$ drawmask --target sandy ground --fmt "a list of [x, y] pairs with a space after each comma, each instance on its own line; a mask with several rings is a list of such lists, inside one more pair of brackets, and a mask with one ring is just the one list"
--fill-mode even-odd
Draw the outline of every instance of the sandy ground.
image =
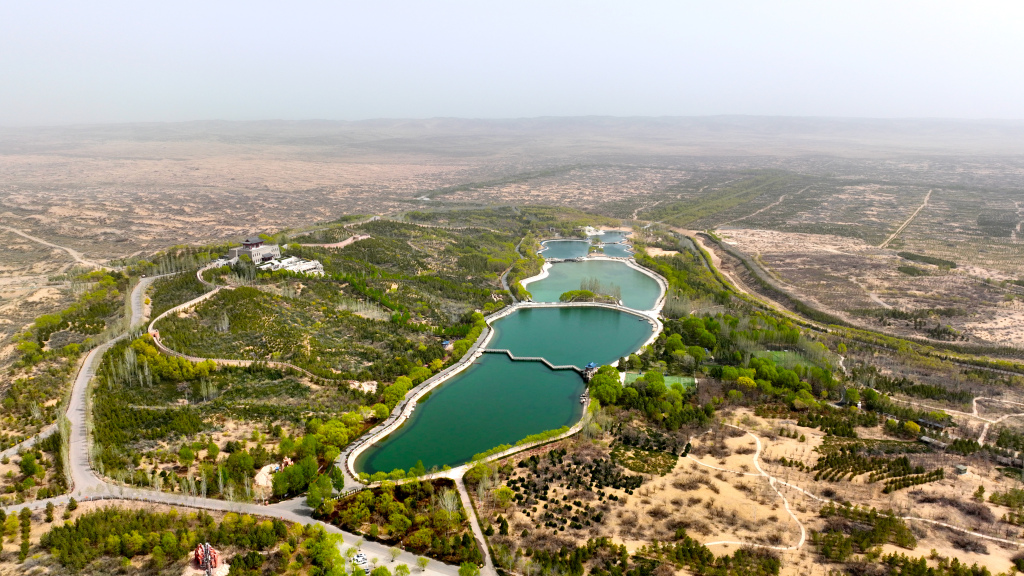
[[670, 256], [677, 255], [680, 253], [678, 251], [670, 250], [665, 250], [660, 248], [654, 247], [647, 247], [646, 251], [649, 255], [653, 257], [662, 256]]
[[[1018, 299], [1007, 300], [1014, 292], [1009, 288], [984, 284], [983, 279], [1000, 277], [997, 271], [974, 266], [945, 271], [931, 265], [907, 261], [897, 256], [895, 249], [879, 249], [860, 240], [828, 235], [788, 233], [770, 230], [730, 229], [720, 231], [722, 238], [755, 259], [759, 265], [790, 293], [811, 304], [840, 316], [852, 323], [904, 335], [927, 337], [923, 329], [914, 329], [911, 322], [891, 322], [886, 326], [855, 312], [859, 310], [899, 309], [909, 311], [927, 309], [961, 309], [964, 313], [954, 316], [935, 316], [925, 320], [926, 328], [947, 324], [973, 341], [1003, 345], [1024, 346], [1024, 307]], [[911, 265], [926, 271], [930, 275], [914, 277], [898, 272], [897, 267]]]

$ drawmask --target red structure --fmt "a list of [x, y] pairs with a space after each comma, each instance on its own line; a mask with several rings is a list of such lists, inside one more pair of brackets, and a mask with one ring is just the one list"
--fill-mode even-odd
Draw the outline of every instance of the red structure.
[[219, 553], [207, 543], [203, 543], [198, 545], [194, 553], [195, 560], [199, 568], [205, 570], [209, 573], [213, 569], [219, 567]]

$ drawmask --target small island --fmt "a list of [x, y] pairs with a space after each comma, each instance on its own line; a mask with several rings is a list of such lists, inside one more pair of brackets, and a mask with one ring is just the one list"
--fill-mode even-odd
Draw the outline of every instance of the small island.
[[578, 289], [580, 290], [572, 290], [562, 293], [559, 297], [559, 301], [571, 303], [576, 302], [595, 302], [613, 304], [618, 304], [618, 300], [612, 296], [602, 294], [598, 294], [590, 290]]

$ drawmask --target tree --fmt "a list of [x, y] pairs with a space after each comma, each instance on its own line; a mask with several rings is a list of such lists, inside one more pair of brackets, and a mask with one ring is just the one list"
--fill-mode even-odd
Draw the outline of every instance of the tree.
[[487, 464], [481, 462], [476, 464], [465, 473], [464, 480], [466, 483], [474, 485], [480, 483], [485, 478], [489, 477], [493, 472]]
[[439, 502], [445, 516], [445, 522], [446, 534], [450, 532], [450, 528], [454, 523], [460, 507], [460, 500], [457, 492], [450, 489], [445, 489], [440, 495]]
[[908, 420], [903, 423], [902, 427], [905, 433], [916, 437], [920, 435], [920, 426], [914, 422]]
[[603, 405], [613, 405], [618, 402], [623, 389], [619, 380], [618, 373], [613, 368], [608, 371], [604, 371], [605, 366], [602, 366], [598, 373], [593, 376], [589, 385], [591, 395]]
[[425, 571], [426, 567], [429, 565], [430, 559], [422, 556], [417, 558], [417, 565], [421, 571]]
[[401, 549], [396, 547], [391, 547], [388, 549], [388, 553], [391, 562], [394, 562], [397, 557], [401, 554]]
[[193, 462], [195, 458], [195, 454], [190, 447], [186, 445], [182, 445], [178, 452], [179, 460], [182, 465], [186, 467], [190, 467]]
[[14, 514], [10, 514], [5, 519], [3, 527], [4, 535], [8, 537], [13, 537], [17, 533], [19, 525], [18, 517]]
[[319, 475], [309, 486], [306, 502], [307, 506], [315, 510], [318, 509], [325, 499], [333, 495], [333, 486], [328, 475]]
[[54, 516], [54, 511], [55, 507], [52, 501], [47, 503], [45, 513], [46, 522], [53, 522]]
[[460, 566], [458, 572], [458, 576], [480, 576], [480, 572], [479, 567], [475, 564], [468, 562], [463, 562]]
[[503, 509], [506, 509], [514, 497], [514, 491], [506, 485], [503, 485], [494, 491], [494, 495], [497, 505]]
[[977, 489], [973, 494], [973, 498], [979, 502], [984, 502], [984, 497], [985, 489], [983, 485], [979, 485]]
[[411, 571], [407, 564], [399, 564], [396, 568], [394, 572], [395, 576], [410, 576]]
[[32, 477], [36, 475], [42, 467], [39, 466], [35, 453], [29, 452], [22, 457], [19, 465], [22, 474], [27, 477]]
[[215, 462], [218, 456], [220, 451], [218, 445], [214, 442], [210, 442], [207, 447], [207, 458], [210, 460]]
[[161, 546], [156, 546], [151, 550], [152, 559], [152, 563], [154, 567], [158, 568], [162, 568], [166, 563], [166, 556], [164, 551]]
[[392, 576], [390, 571], [387, 567], [381, 566], [373, 569], [370, 576]]
[[846, 397], [849, 404], [855, 406], [861, 401], [860, 394], [858, 390], [854, 388], [850, 388], [846, 390]]

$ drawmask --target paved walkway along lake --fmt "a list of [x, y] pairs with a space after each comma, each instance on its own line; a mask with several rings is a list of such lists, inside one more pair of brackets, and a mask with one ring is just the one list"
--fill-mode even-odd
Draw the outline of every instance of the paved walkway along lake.
[[[476, 358], [468, 367], [441, 384], [418, 402], [400, 427], [385, 437], [371, 440], [352, 462], [355, 471], [370, 473], [408, 470], [421, 461], [425, 468], [462, 465], [477, 454], [502, 444], [512, 444], [530, 435], [575, 424], [582, 416], [581, 396], [586, 384], [575, 370], [553, 370], [539, 361], [514, 361], [505, 354], [485, 354]], [[487, 350], [506, 350], [518, 358], [543, 358], [552, 365], [584, 367], [589, 363], [609, 364], [638, 350], [651, 339], [658, 327], [649, 317], [621, 309], [591, 305], [526, 307], [490, 321], [493, 334], [485, 345]], [[578, 289], [580, 280], [564, 280], [562, 269], [568, 270], [568, 277], [590, 274], [605, 282], [619, 280], [626, 306], [646, 310], [654, 308], [662, 292], [659, 282], [621, 261], [607, 260], [553, 263], [544, 279], [533, 282], [530, 289], [540, 285], [543, 291], [560, 282], [574, 282]]]

